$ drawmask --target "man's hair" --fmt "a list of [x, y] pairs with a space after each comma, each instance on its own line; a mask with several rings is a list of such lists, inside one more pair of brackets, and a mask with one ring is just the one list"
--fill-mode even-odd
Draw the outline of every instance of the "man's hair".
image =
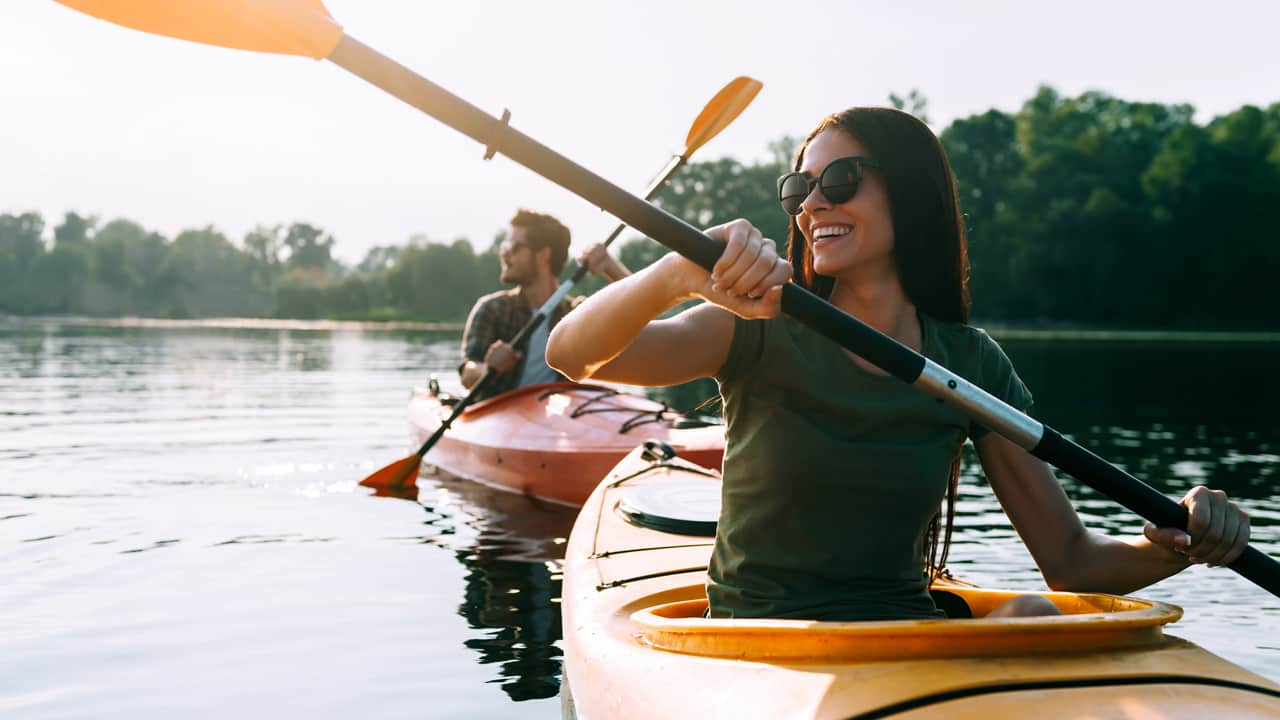
[[553, 275], [559, 275], [567, 260], [570, 238], [570, 231], [565, 225], [552, 216], [523, 209], [519, 209], [510, 221], [511, 226], [525, 229], [525, 236], [533, 252], [546, 247], [551, 247], [550, 268]]

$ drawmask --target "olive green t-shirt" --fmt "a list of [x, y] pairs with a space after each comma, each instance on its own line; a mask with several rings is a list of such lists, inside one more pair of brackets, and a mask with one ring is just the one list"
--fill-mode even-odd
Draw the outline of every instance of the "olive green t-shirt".
[[[859, 367], [837, 344], [784, 315], [771, 320], [736, 320], [728, 359], [717, 375], [727, 424], [721, 514], [708, 578], [711, 617], [760, 617], [835, 620], [907, 619], [941, 616], [928, 593], [924, 553], [924, 531], [944, 497], [952, 463], [967, 436], [977, 437], [986, 431], [957, 410], [890, 376], [875, 375]], [[1000, 347], [984, 331], [967, 325], [939, 322], [920, 313], [924, 355], [1019, 409], [1029, 408], [1032, 398]]]

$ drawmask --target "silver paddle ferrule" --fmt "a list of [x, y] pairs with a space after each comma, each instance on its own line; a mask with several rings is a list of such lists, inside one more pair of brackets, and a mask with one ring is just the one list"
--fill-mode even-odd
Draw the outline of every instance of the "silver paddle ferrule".
[[977, 386], [933, 361], [926, 359], [924, 369], [913, 385], [928, 394], [960, 409], [975, 421], [1027, 450], [1031, 450], [1039, 444], [1044, 432], [1043, 425]]
[[572, 281], [567, 280], [562, 282], [557, 289], [539, 309], [538, 312], [550, 317], [553, 312], [566, 297], [574, 285]]

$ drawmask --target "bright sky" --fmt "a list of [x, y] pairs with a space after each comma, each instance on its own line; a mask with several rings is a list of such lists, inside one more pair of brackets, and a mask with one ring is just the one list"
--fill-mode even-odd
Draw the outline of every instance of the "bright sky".
[[[695, 161], [730, 155], [747, 162], [765, 157], [767, 143], [786, 134], [803, 135], [825, 114], [854, 104], [885, 104], [888, 94], [917, 88], [927, 97], [933, 127], [994, 107], [1013, 112], [1044, 82], [1069, 95], [1096, 88], [1126, 99], [1192, 103], [1201, 121], [1250, 103], [1264, 106], [1280, 100], [1280, 58], [1275, 41], [1280, 2], [1084, 1], [1065, 3], [983, 0], [963, 2], [735, 1], [326, 0], [332, 14], [353, 36], [494, 115], [510, 107], [513, 126], [597, 173], [636, 192], [678, 151], [697, 112], [723, 84], [739, 74], [763, 80], [764, 90], [737, 121], [698, 152]], [[212, 224], [238, 242], [253, 225], [308, 221], [335, 234], [337, 257], [355, 263], [374, 245], [403, 243], [415, 233], [443, 242], [464, 236], [485, 247], [519, 206], [556, 214], [570, 226], [577, 249], [606, 236], [615, 219], [503, 157], [482, 162], [483, 147], [329, 63], [213, 48], [124, 30], [45, 0], [5, 0], [0, 16], [0, 212], [38, 211], [54, 226], [65, 211], [131, 219], [171, 237], [182, 229]]]

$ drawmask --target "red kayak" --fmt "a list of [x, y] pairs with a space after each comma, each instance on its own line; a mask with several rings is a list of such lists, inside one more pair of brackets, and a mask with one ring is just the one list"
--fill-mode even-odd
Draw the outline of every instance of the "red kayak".
[[[572, 506], [581, 506], [601, 479], [632, 449], [650, 439], [665, 442], [690, 461], [717, 469], [721, 465], [725, 443], [723, 426], [680, 414], [661, 402], [601, 386], [561, 382], [522, 387], [496, 396], [467, 408], [422, 460], [447, 473], [496, 487]], [[407, 410], [414, 442], [423, 443], [449, 415], [458, 399], [433, 385], [428, 388], [415, 388]]]

